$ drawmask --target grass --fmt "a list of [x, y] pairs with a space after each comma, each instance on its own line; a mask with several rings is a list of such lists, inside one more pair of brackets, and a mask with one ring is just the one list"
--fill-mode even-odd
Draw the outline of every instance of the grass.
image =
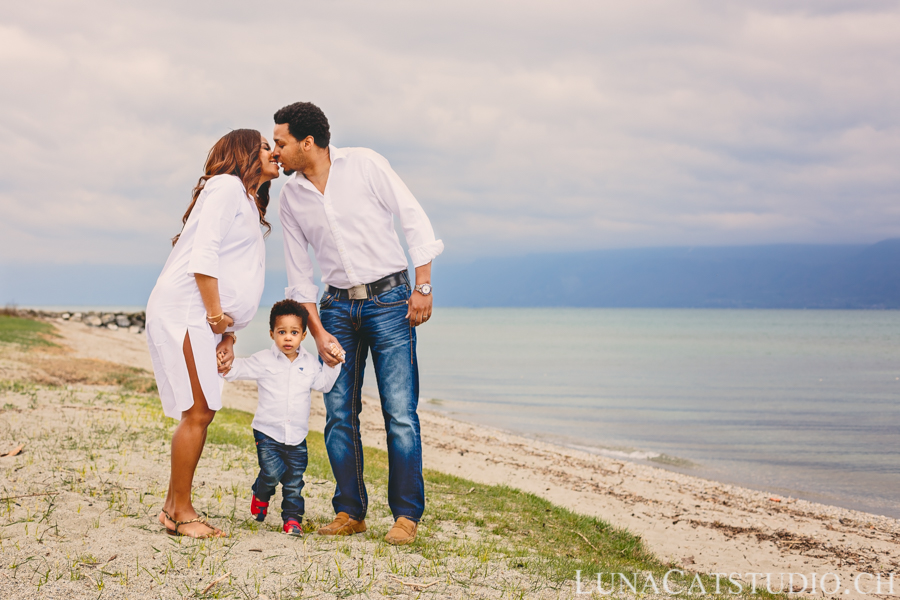
[[[457, 552], [493, 559], [501, 557], [512, 567], [535, 575], [554, 584], [572, 581], [580, 570], [587, 589], [596, 586], [596, 573], [624, 573], [633, 582], [636, 575], [638, 592], [651, 573], [659, 588], [666, 572], [681, 566], [661, 561], [647, 549], [640, 537], [597, 518], [581, 515], [556, 505], [536, 495], [503, 485], [487, 485], [426, 468], [424, 473], [427, 501], [423, 532], [409, 548], [427, 559], [439, 561], [449, 553]], [[254, 415], [243, 411], [225, 408], [219, 411], [209, 429], [208, 443], [252, 447], [254, 443], [250, 427]], [[364, 446], [365, 475], [370, 497], [370, 514], [385, 511], [373, 490], [386, 489], [388, 477], [388, 457], [386, 451]], [[310, 432], [307, 437], [309, 461], [306, 477], [333, 480], [323, 436], [320, 432]], [[471, 544], [454, 544], [438, 539], [437, 532], [450, 523], [457, 530], [473, 527], [483, 532], [481, 540]], [[693, 584], [698, 591], [693, 572], [669, 577], [671, 584], [687, 590]], [[716, 589], [715, 578], [701, 575], [699, 580], [707, 591]], [[769, 593], [759, 591], [754, 597], [770, 597]]]
[[[320, 540], [325, 549], [358, 561], [356, 577], [342, 575], [339, 563], [335, 589], [345, 593], [366, 594], [354, 587], [364, 584], [365, 560], [386, 560], [393, 575], [438, 577], [459, 583], [458, 559], [463, 559], [470, 578], [489, 578], [499, 562], [511, 570], [533, 576], [541, 587], [559, 590], [574, 580], [579, 570], [586, 589], [596, 589], [596, 573], [624, 573], [632, 582], [636, 576], [638, 594], [650, 576], [661, 589], [664, 574], [680, 566], [664, 562], [650, 552], [639, 536], [597, 518], [580, 515], [530, 493], [502, 485], [488, 485], [433, 470], [424, 471], [427, 504], [417, 540], [412, 545], [396, 549], [384, 544], [373, 526], [363, 539], [377, 544], [373, 555], [356, 557], [353, 540]], [[71, 376], [83, 377], [86, 370], [95, 373], [82, 382], [100, 381], [121, 387], [119, 394], [100, 392], [86, 404], [92, 408], [117, 407], [124, 409], [120, 421], [93, 423], [90, 436], [70, 435], [57, 444], [60, 449], [79, 452], [83, 458], [62, 471], [66, 490], [82, 494], [88, 502], [100, 497], [107, 498], [109, 514], [127, 517], [140, 513], [149, 519], [154, 509], [132, 487], [123, 487], [111, 494], [109, 474], [122, 473], [121, 461], [127, 462], [127, 455], [146, 451], [133, 444], [147, 444], [165, 450], [175, 422], [164, 418], [150, 375], [141, 370], [97, 361], [81, 363]], [[209, 427], [204, 461], [221, 460], [224, 469], [245, 472], [248, 488], [257, 467], [251, 425], [253, 414], [224, 407]], [[388, 455], [380, 449], [364, 447], [365, 477], [370, 496], [369, 522], [383, 522], [390, 514], [386, 502]], [[237, 531], [257, 532], [262, 527], [244, 516], [238, 506], [247, 499], [243, 487], [220, 488], [211, 480], [213, 492], [203, 501], [218, 508], [214, 518], [229, 521]], [[0, 316], [0, 339], [32, 348], [46, 344], [39, 341], [54, 331], [49, 324], [13, 317]], [[322, 433], [310, 432], [307, 438], [309, 461], [306, 480], [333, 481]], [[21, 382], [0, 382], [0, 391], [30, 397], [29, 407], [37, 403], [39, 387]], [[716, 589], [714, 578], [687, 572], [668, 579], [685, 591], [698, 579], [708, 591]], [[417, 566], [402, 562], [403, 556], [424, 558]], [[49, 518], [35, 512], [28, 522], [49, 522]], [[185, 552], [199, 553], [206, 545], [185, 545]], [[102, 586], [101, 572], [94, 570], [97, 586]], [[79, 577], [84, 566], [74, 570], [71, 577]], [[193, 554], [185, 559], [189, 565], [198, 559]], [[753, 597], [771, 597], [768, 593], [758, 591]], [[249, 588], [242, 594], [253, 598], [255, 592]], [[241, 585], [251, 585], [249, 572]], [[6, 511], [11, 515], [14, 507], [7, 502]], [[509, 597], [529, 597], [522, 591]], [[158, 566], [151, 576], [162, 577]], [[230, 515], [220, 512], [232, 505]], [[447, 566], [457, 564], [452, 573]], [[719, 597], [735, 597], [728, 592]]]
[[56, 345], [47, 338], [54, 335], [54, 329], [51, 324], [26, 318], [4, 314], [0, 314], [0, 342], [20, 345], [27, 348], [36, 347], [52, 347]]
[[[429, 501], [424, 519], [427, 524], [454, 523], [459, 530], [471, 525], [488, 533], [480, 549], [503, 555], [519, 568], [556, 582], [571, 580], [577, 570], [587, 573], [602, 572], [652, 572], [661, 575], [671, 567], [657, 560], [645, 547], [639, 537], [598, 519], [577, 514], [553, 504], [535, 495], [506, 486], [490, 486], [433, 470], [424, 473]], [[208, 431], [208, 443], [253, 448], [254, 442], [250, 426], [254, 415], [243, 411], [225, 408], [218, 412]], [[332, 480], [332, 475], [322, 433], [310, 432], [307, 437], [309, 461], [307, 477]], [[366, 484], [371, 488], [386, 488], [388, 476], [388, 456], [384, 450], [364, 447]], [[413, 546], [427, 558], [439, 556], [446, 550], [441, 542], [427, 536], [421, 536]], [[371, 510], [381, 509], [370, 498]]]

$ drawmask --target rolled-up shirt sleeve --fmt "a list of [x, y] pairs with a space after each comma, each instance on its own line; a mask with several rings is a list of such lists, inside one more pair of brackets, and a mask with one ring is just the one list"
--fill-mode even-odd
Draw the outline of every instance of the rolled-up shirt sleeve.
[[289, 206], [289, 200], [283, 187], [280, 198], [279, 215], [283, 228], [285, 260], [288, 282], [288, 286], [285, 290], [285, 298], [291, 299], [301, 303], [316, 303], [318, 295], [318, 287], [314, 283], [314, 269], [313, 264], [308, 253], [309, 243], [292, 212]]
[[188, 267], [188, 274], [192, 276], [197, 273], [216, 278], [220, 278], [219, 253], [221, 242], [234, 222], [242, 199], [247, 199], [239, 182], [235, 185], [227, 180], [234, 179], [229, 176], [225, 178], [214, 177], [206, 182], [206, 196], [193, 211], [199, 211], [196, 233], [193, 242]]
[[415, 268], [427, 264], [444, 251], [444, 243], [436, 238], [432, 225], [424, 210], [411, 192], [384, 157], [373, 153], [371, 167], [368, 171], [370, 183], [375, 194], [401, 222], [408, 245], [410, 257]]

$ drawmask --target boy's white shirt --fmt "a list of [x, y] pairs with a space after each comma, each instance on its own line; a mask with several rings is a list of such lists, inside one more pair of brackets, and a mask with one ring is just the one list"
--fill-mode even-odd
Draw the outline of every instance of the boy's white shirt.
[[246, 380], [256, 380], [258, 386], [259, 402], [252, 424], [253, 428], [281, 443], [289, 445], [299, 445], [307, 437], [311, 401], [310, 390], [326, 392], [331, 390], [340, 372], [340, 364], [333, 368], [323, 364], [301, 346], [296, 359], [292, 362], [273, 344], [270, 349], [260, 351], [247, 358], [235, 358], [230, 371], [224, 376], [227, 381]]

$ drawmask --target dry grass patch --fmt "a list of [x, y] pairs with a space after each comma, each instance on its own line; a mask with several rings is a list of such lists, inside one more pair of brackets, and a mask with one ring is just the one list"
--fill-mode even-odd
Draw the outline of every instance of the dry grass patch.
[[156, 391], [154, 376], [145, 370], [95, 359], [78, 358], [67, 355], [66, 350], [61, 351], [33, 352], [23, 361], [33, 368], [32, 380], [39, 384], [62, 385], [116, 386], [130, 392], [145, 393]]

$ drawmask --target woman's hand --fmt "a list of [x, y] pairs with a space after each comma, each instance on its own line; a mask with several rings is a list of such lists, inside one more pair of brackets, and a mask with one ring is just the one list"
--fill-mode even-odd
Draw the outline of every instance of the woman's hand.
[[215, 324], [210, 324], [213, 333], [219, 334], [223, 334], [229, 327], [233, 326], [234, 322], [232, 318], [226, 314], [222, 319]]
[[224, 336], [222, 340], [217, 346], [216, 350], [217, 366], [218, 372], [223, 374], [228, 372], [231, 368], [234, 358], [233, 346], [234, 342], [232, 336]]

